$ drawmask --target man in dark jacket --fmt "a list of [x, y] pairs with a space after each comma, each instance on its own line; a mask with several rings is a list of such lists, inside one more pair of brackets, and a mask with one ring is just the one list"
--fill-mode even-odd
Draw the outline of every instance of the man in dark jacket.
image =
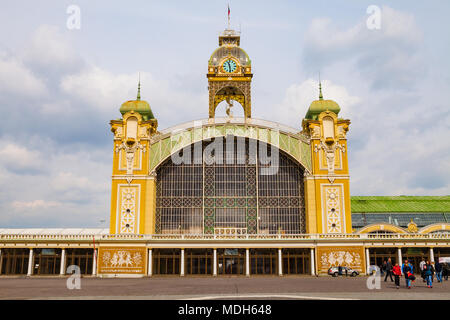
[[439, 262], [439, 261], [440, 260], [436, 261], [435, 266], [436, 278], [438, 282], [442, 282], [442, 266]]
[[434, 273], [434, 269], [430, 261], [427, 261], [425, 266], [424, 267], [424, 274], [426, 279], [427, 285], [428, 288], [432, 288], [432, 282]]
[[387, 262], [385, 268], [386, 268], [385, 272], [386, 270], [386, 275], [384, 281], [386, 282], [388, 275], [390, 278], [391, 282], [393, 282], [392, 273], [393, 266], [391, 260], [391, 258], [389, 258]]
[[441, 264], [442, 270], [442, 276], [446, 281], [448, 280], [448, 276], [450, 268], [449, 267], [447, 263], [443, 263], [445, 264]]

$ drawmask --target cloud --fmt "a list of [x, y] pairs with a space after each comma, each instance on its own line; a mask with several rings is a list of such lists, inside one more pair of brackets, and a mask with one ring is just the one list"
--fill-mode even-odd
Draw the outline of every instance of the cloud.
[[[279, 119], [276, 120], [295, 127], [298, 126], [298, 119], [293, 119], [291, 115], [299, 115], [300, 117], [304, 117], [310, 105], [313, 101], [318, 99], [319, 94], [318, 81], [310, 78], [298, 84], [293, 84], [286, 89], [285, 96], [281, 104], [276, 108], [284, 112], [279, 114]], [[341, 106], [341, 112], [339, 116], [342, 117], [342, 113], [347, 114], [362, 100], [359, 97], [351, 95], [345, 87], [341, 85], [338, 85], [329, 80], [322, 80], [322, 91], [325, 99], [335, 100]]]
[[331, 65], [344, 63], [352, 72], [361, 74], [365, 81], [369, 82], [372, 89], [383, 90], [395, 88], [402, 88], [406, 90], [414, 90], [417, 79], [421, 77], [427, 72], [426, 62], [420, 48], [423, 44], [423, 33], [417, 25], [414, 16], [411, 14], [395, 10], [387, 6], [383, 6], [381, 10], [381, 29], [368, 30], [365, 20], [361, 20], [357, 24], [346, 29], [340, 29], [330, 18], [317, 18], [312, 21], [306, 33], [303, 54], [303, 64], [305, 69], [313, 72], [326, 69]]
[[41, 155], [38, 151], [34, 150], [27, 149], [26, 147], [12, 143], [13, 142], [7, 142], [0, 151], [0, 166], [3, 166], [7, 169], [12, 171], [16, 173], [34, 173], [41, 172], [44, 168], [44, 163], [43, 159]]
[[54, 77], [76, 71], [84, 65], [82, 58], [80, 58], [70, 39], [71, 32], [67, 30], [64, 31], [57, 26], [49, 25], [42, 25], [37, 28], [33, 34], [30, 42], [22, 54], [23, 61], [32, 68], [45, 75], [47, 78]]
[[19, 210], [27, 209], [36, 210], [46, 209], [54, 207], [60, 207], [61, 203], [54, 201], [35, 200], [33, 201], [15, 201], [12, 203], [12, 207]]
[[15, 96], [37, 98], [44, 97], [47, 93], [47, 89], [43, 80], [41, 79], [28, 68], [23, 63], [21, 60], [14, 56], [9, 55], [5, 52], [0, 52], [0, 95], [10, 95]]
[[[90, 68], [81, 70], [79, 73], [68, 75], [63, 77], [60, 84], [61, 89], [67, 96], [79, 101], [85, 105], [91, 106], [91, 110], [99, 111], [105, 114], [120, 116], [119, 112], [120, 104], [128, 100], [136, 99], [138, 77], [137, 73], [123, 74], [115, 74], [106, 70], [94, 66]], [[167, 125], [173, 125], [185, 120], [185, 116], [188, 111], [194, 116], [204, 114], [207, 109], [207, 93], [199, 94], [192, 90], [180, 87], [176, 88], [179, 79], [175, 78], [170, 81], [157, 78], [152, 74], [147, 72], [140, 72], [141, 86], [141, 99], [148, 101], [152, 109], [154, 115], [162, 122], [162, 126]]]

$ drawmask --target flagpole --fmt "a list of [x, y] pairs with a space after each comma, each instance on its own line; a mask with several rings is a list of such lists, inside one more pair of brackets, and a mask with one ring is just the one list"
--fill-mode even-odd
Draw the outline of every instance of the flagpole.
[[230, 29], [230, 8], [228, 3], [228, 29]]

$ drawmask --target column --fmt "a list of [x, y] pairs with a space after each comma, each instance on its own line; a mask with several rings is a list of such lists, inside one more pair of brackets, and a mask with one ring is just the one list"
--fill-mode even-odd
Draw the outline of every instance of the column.
[[430, 262], [434, 262], [435, 261], [434, 256], [434, 250], [433, 248], [429, 248], [429, 250]]
[[148, 276], [152, 276], [152, 249], [149, 249], [148, 252]]
[[250, 276], [250, 259], [249, 250], [247, 247], [246, 252], [246, 276]]
[[181, 253], [180, 266], [180, 276], [184, 276], [185, 275], [184, 266], [185, 263], [184, 258], [184, 249], [181, 249]]
[[370, 253], [369, 248], [367, 248], [365, 249], [366, 257], [366, 275], [369, 275], [370, 261]]
[[282, 270], [282, 250], [280, 247], [278, 250], [278, 272], [279, 276], [282, 276], [283, 275]]
[[0, 276], [2, 271], [2, 266], [3, 258], [1, 248], [0, 251]]
[[93, 276], [97, 275], [97, 251], [99, 250], [95, 249], [94, 248], [93, 257], [93, 263], [92, 274]]
[[60, 272], [60, 275], [65, 275], [66, 265], [66, 259], [65, 252], [66, 254], [65, 248], [63, 248], [61, 254]]
[[29, 255], [28, 267], [27, 276], [31, 276], [33, 273], [34, 257], [33, 253], [33, 249], [31, 248], [30, 248]]
[[213, 253], [213, 276], [217, 276], [217, 249], [214, 248]]
[[401, 248], [397, 248], [398, 250], [397, 249], [398, 258], [397, 256], [399, 266], [401, 267], [402, 265], [402, 253]]
[[311, 255], [310, 253], [311, 257], [311, 275], [316, 275], [315, 268], [315, 261], [314, 248], [312, 248], [310, 249]]

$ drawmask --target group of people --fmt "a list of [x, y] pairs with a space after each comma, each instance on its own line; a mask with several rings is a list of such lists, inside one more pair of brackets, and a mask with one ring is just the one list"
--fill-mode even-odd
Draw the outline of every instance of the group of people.
[[[394, 275], [395, 283], [397, 290], [400, 286], [400, 277], [403, 275], [405, 278], [406, 286], [409, 290], [411, 287], [411, 283], [415, 281], [414, 268], [412, 264], [407, 260], [400, 266], [397, 262], [394, 266], [392, 262], [390, 257], [388, 260], [383, 262], [381, 269], [382, 273], [386, 273], [384, 281], [386, 282], [389, 275], [391, 282], [394, 281], [391, 275]], [[422, 260], [419, 266], [420, 266], [421, 276], [424, 282], [426, 282], [428, 288], [432, 288], [435, 275], [438, 282], [442, 282], [443, 277], [448, 281], [448, 270], [441, 265], [438, 260], [436, 263], [428, 261]]]

